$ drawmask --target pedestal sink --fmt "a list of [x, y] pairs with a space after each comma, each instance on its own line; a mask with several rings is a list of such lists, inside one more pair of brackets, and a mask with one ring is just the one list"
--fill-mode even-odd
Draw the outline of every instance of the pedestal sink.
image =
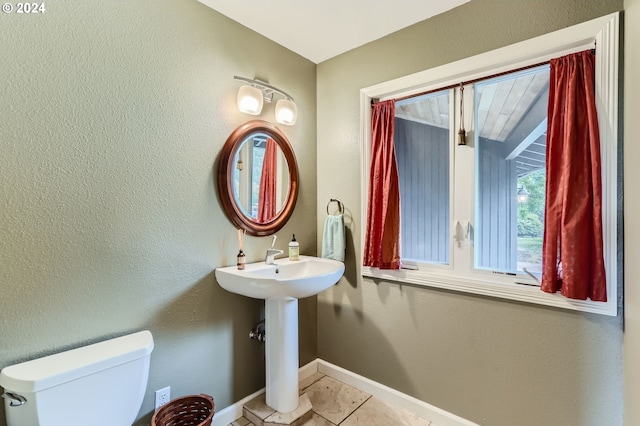
[[215, 270], [215, 276], [220, 286], [228, 291], [252, 298], [265, 299], [266, 355], [266, 404], [283, 414], [293, 411], [298, 405], [298, 299], [315, 295], [337, 283], [344, 272], [344, 263], [334, 260], [301, 255], [299, 261], [292, 261], [286, 258], [276, 259], [276, 265], [267, 265], [263, 262], [247, 264], [244, 270], [238, 270], [236, 266], [223, 267]]

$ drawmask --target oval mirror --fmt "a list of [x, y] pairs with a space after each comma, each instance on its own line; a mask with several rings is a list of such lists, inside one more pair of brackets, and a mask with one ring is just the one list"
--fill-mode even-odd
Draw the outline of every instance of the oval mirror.
[[293, 150], [287, 138], [274, 124], [261, 120], [253, 120], [243, 124], [234, 130], [225, 143], [220, 156], [218, 171], [218, 191], [224, 211], [233, 224], [254, 236], [270, 235], [282, 228], [291, 215], [297, 199], [298, 185], [298, 170]]

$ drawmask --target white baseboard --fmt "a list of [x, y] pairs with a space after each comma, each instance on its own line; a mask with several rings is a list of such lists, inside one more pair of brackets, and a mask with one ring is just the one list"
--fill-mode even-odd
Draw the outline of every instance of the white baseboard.
[[259, 396], [266, 391], [264, 387], [254, 393], [231, 405], [221, 410], [216, 412], [213, 419], [212, 426], [227, 426], [234, 421], [243, 416], [243, 408], [244, 404]]
[[322, 360], [318, 359], [318, 371], [324, 374], [342, 382], [355, 387], [387, 403], [403, 409], [422, 418], [430, 421], [439, 426], [478, 426], [477, 424], [443, 410], [439, 408], [364, 377]]
[[320, 359], [317, 358], [299, 369], [299, 381], [300, 381], [310, 376], [319, 371], [318, 365], [319, 366]]
[[[433, 422], [439, 426], [479, 426], [474, 423], [422, 401], [364, 377], [317, 358], [299, 369], [299, 380], [306, 378], [317, 372], [324, 374], [342, 382], [355, 387], [387, 403], [394, 405], [420, 417]], [[264, 388], [215, 413], [212, 426], [227, 426], [238, 418], [242, 417], [244, 404], [265, 392]]]
[[[243, 416], [243, 408], [244, 404], [259, 396], [266, 391], [264, 387], [254, 393], [231, 405], [215, 413], [212, 426], [227, 426], [234, 421]], [[317, 358], [299, 369], [299, 381], [310, 376], [318, 371], [318, 360]]]

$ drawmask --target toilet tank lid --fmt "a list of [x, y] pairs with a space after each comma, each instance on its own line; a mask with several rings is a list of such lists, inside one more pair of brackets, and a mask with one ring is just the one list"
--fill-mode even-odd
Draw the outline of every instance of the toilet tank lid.
[[40, 358], [3, 368], [0, 374], [0, 384], [6, 391], [25, 392], [37, 392], [55, 386], [150, 355], [154, 345], [151, 333], [147, 330]]

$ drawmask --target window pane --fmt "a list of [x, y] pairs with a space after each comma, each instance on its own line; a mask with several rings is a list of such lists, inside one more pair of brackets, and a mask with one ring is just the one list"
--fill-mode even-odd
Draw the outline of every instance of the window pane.
[[450, 180], [449, 92], [445, 91], [397, 102], [394, 139], [398, 167], [401, 207], [401, 256], [403, 260], [445, 264], [449, 264]]
[[549, 81], [549, 66], [545, 66], [484, 81], [476, 85], [475, 96], [475, 141], [476, 153], [475, 242], [474, 247], [475, 267], [497, 271], [515, 273], [525, 270], [534, 273], [541, 273], [542, 240], [544, 217], [546, 128]]

